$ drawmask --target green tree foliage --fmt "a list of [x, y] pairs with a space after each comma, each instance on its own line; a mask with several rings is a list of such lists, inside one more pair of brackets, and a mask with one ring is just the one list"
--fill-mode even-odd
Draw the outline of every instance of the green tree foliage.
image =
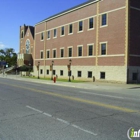
[[0, 61], [4, 61], [9, 65], [7, 66], [11, 66], [16, 65], [17, 61], [17, 54], [16, 54], [14, 49], [12, 48], [6, 48], [4, 49], [0, 49]]

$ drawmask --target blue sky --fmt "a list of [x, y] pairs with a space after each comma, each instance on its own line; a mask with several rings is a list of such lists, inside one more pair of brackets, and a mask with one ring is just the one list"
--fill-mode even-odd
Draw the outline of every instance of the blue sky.
[[19, 50], [19, 32], [20, 26], [23, 26], [23, 24], [34, 26], [35, 24], [48, 17], [63, 11], [73, 7], [73, 6], [77, 6], [77, 5], [87, 1], [88, 0], [58, 0], [60, 1], [56, 0], [0, 0], [0, 49], [9, 48], [14, 48], [17, 54]]

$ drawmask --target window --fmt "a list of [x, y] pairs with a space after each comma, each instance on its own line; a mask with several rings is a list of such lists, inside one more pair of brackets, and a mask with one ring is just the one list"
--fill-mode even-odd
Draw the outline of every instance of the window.
[[73, 25], [71, 23], [69, 26], [69, 34], [73, 33]]
[[68, 56], [71, 57], [72, 57], [72, 48], [68, 48]]
[[79, 24], [79, 31], [82, 31], [83, 29], [83, 21], [80, 21]]
[[101, 55], [106, 55], [106, 43], [102, 43], [104, 44], [101, 44]]
[[43, 69], [40, 69], [40, 74], [43, 74]]
[[64, 49], [61, 49], [61, 57], [64, 57]]
[[103, 26], [107, 25], [107, 14], [103, 14], [101, 17], [101, 26]]
[[78, 77], [81, 77], [82, 73], [81, 71], [78, 71], [77, 74]]
[[92, 29], [94, 25], [94, 21], [93, 18], [90, 18], [89, 21], [89, 29]]
[[63, 76], [63, 70], [60, 70], [60, 76]]
[[50, 51], [47, 51], [47, 58], [50, 58]]
[[44, 40], [44, 33], [42, 31], [41, 36], [41, 40]]
[[24, 36], [24, 32], [22, 30], [21, 34], [21, 38], [25, 37]]
[[56, 71], [54, 69], [53, 71], [53, 75], [55, 75]]
[[50, 31], [48, 31], [47, 34], [47, 38], [50, 39]]
[[58, 30], [54, 29], [54, 37], [57, 37], [57, 31]]
[[64, 26], [62, 27], [61, 28], [61, 35], [64, 35], [65, 33], [64, 28], [65, 30]]
[[79, 47], [78, 48], [78, 56], [82, 56], [82, 46], [81, 46]]
[[137, 79], [138, 81], [138, 73], [133, 73], [132, 78], [132, 80], [136, 81]]
[[72, 71], [68, 71], [68, 76], [71, 76], [72, 75]]
[[92, 71], [88, 71], [88, 78], [92, 78]]
[[93, 55], [93, 45], [89, 45], [88, 48], [88, 55], [91, 56]]
[[100, 72], [100, 79], [105, 79], [105, 72]]
[[40, 55], [42, 60], [43, 58], [43, 51], [39, 52], [42, 53]]
[[46, 74], [49, 75], [49, 70], [48, 71], [47, 69]]
[[53, 50], [53, 58], [56, 58], [56, 50]]

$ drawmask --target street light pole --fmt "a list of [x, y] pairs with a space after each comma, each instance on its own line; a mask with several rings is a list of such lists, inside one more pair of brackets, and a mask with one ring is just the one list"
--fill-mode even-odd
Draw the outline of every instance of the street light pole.
[[39, 70], [40, 62], [38, 62], [38, 80], [40, 78], [39, 75]]
[[71, 82], [70, 76], [71, 66], [71, 61], [73, 60], [69, 59], [69, 66], [68, 70], [69, 76], [69, 82]]
[[52, 59], [52, 70], [51, 68], [52, 71], [51, 80], [53, 80], [53, 67], [54, 61]]

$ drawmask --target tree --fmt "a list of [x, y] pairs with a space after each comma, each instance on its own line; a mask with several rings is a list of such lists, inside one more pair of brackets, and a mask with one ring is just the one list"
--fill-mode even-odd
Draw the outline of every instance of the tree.
[[0, 61], [4, 61], [9, 65], [7, 66], [11, 66], [16, 65], [17, 61], [17, 55], [14, 50], [13, 48], [8, 48], [4, 49], [0, 49]]

